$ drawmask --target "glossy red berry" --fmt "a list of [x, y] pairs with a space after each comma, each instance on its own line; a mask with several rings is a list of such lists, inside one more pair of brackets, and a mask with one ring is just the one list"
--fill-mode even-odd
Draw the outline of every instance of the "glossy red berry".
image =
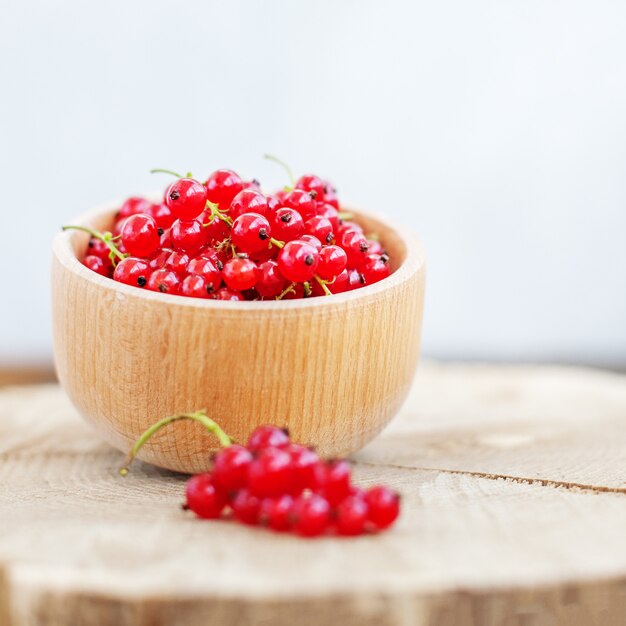
[[120, 208], [117, 215], [118, 221], [136, 214], [143, 213], [149, 213], [151, 208], [151, 203], [146, 199], [139, 197], [131, 197], [124, 202]]
[[149, 214], [155, 221], [158, 227], [162, 229], [166, 229], [170, 228], [175, 218], [168, 206], [164, 203], [151, 204]]
[[273, 297], [281, 293], [286, 286], [286, 280], [279, 271], [277, 262], [273, 260], [268, 260], [258, 265], [260, 274], [259, 280], [255, 287], [259, 295], [263, 297]]
[[368, 520], [375, 528], [381, 530], [387, 528], [393, 524], [399, 515], [400, 509], [400, 498], [397, 492], [385, 486], [374, 486], [367, 491], [365, 495], [365, 500], [368, 506]]
[[250, 435], [247, 444], [248, 449], [254, 452], [269, 447], [280, 448], [287, 447], [290, 442], [288, 431], [272, 425], [263, 425], [256, 428]]
[[276, 531], [281, 532], [289, 530], [293, 524], [293, 499], [289, 494], [285, 494], [272, 498], [264, 498], [261, 503], [260, 515], [261, 523]]
[[295, 188], [303, 190], [307, 192], [314, 192], [316, 201], [320, 202], [324, 200], [326, 188], [325, 182], [319, 177], [313, 174], [307, 174], [300, 177], [296, 183]]
[[242, 213], [234, 221], [232, 225], [231, 236], [232, 243], [242, 252], [247, 253], [251, 253], [269, 248], [269, 240], [272, 235], [271, 225], [263, 215], [256, 213]]
[[153, 218], [144, 214], [136, 214], [127, 218], [124, 223], [121, 230], [121, 238], [125, 248], [132, 256], [146, 257], [150, 256], [160, 247], [160, 237], [158, 231], [158, 226]]
[[306, 489], [313, 489], [316, 485], [316, 468], [319, 462], [319, 457], [311, 448], [297, 444], [291, 444], [285, 449], [291, 455], [292, 487], [292, 493], [297, 495]]
[[209, 298], [210, 294], [212, 294], [214, 290], [212, 286], [207, 285], [206, 281], [202, 276], [196, 275], [187, 275], [180, 284], [179, 294], [184, 296], [204, 299]]
[[389, 259], [386, 254], [381, 255], [373, 254], [369, 254], [361, 264], [359, 269], [365, 280], [366, 284], [373, 284], [385, 278], [390, 275], [390, 269], [388, 263]]
[[207, 197], [207, 189], [198, 181], [191, 178], [180, 178], [169, 186], [165, 194], [165, 202], [175, 218], [185, 221], [189, 221], [199, 216], [205, 209]]
[[322, 249], [322, 244], [320, 240], [316, 237], [312, 235], [308, 234], [303, 234], [299, 239], [299, 240], [307, 243], [313, 246], [319, 251]]
[[317, 494], [303, 494], [295, 499], [293, 506], [294, 529], [297, 534], [309, 537], [318, 536], [324, 533], [329, 527], [331, 520], [331, 510], [329, 502], [322, 496]]
[[356, 495], [349, 495], [337, 505], [335, 512], [335, 527], [338, 534], [348, 536], [356, 536], [364, 533], [368, 519], [368, 506], [363, 498]]
[[234, 171], [226, 169], [222, 169], [214, 172], [209, 176], [205, 183], [207, 199], [213, 203], [216, 203], [222, 211], [228, 210], [233, 199], [244, 187], [242, 179]]
[[330, 221], [334, 232], [336, 234], [340, 226], [340, 222], [339, 213], [336, 208], [329, 204], [325, 203], [322, 204], [318, 203], [317, 208], [317, 215], [324, 217]]
[[248, 487], [252, 493], [261, 497], [277, 496], [290, 491], [291, 483], [291, 458], [288, 452], [279, 448], [268, 447], [261, 450], [250, 465], [248, 472]]
[[187, 271], [188, 264], [190, 263], [190, 256], [182, 252], [174, 250], [169, 252], [166, 256], [164, 261], [162, 267], [166, 269], [174, 272], [180, 276], [183, 276]]
[[301, 216], [296, 210], [287, 207], [283, 207], [276, 210], [271, 216], [271, 223], [273, 236], [280, 241], [287, 242], [298, 238], [305, 233], [305, 227], [304, 222]]
[[360, 232], [353, 230], [349, 230], [342, 235], [340, 242], [348, 257], [348, 266], [355, 268], [360, 266], [367, 256], [369, 248], [369, 245], [365, 236]]
[[226, 287], [222, 287], [215, 292], [215, 300], [234, 301], [241, 301], [245, 300], [244, 296], [238, 291], [230, 289]]
[[146, 285], [146, 288], [152, 291], [157, 291], [162, 293], [177, 294], [179, 291], [181, 282], [179, 276], [174, 272], [165, 268], [155, 270], [150, 276]]
[[279, 269], [281, 273], [288, 281], [297, 282], [304, 282], [310, 280], [315, 274], [319, 261], [319, 253], [317, 249], [310, 244], [300, 240], [295, 240], [287, 243], [280, 252], [277, 258]]
[[217, 488], [211, 475], [207, 473], [193, 476], [187, 481], [186, 488], [186, 508], [192, 511], [199, 517], [205, 519], [214, 519], [220, 516], [227, 502], [225, 494]]
[[96, 256], [100, 258], [105, 262], [109, 262], [110, 249], [104, 241], [95, 238], [91, 238], [88, 243], [86, 253], [86, 255]]
[[331, 280], [339, 275], [345, 268], [347, 264], [347, 256], [345, 252], [340, 246], [330, 245], [322, 248], [320, 252], [320, 259], [316, 274], [321, 278], [327, 280]]
[[225, 263], [222, 272], [223, 280], [230, 289], [241, 291], [250, 289], [256, 285], [260, 276], [260, 272], [256, 263], [248, 258], [235, 257]]
[[287, 194], [283, 200], [284, 205], [299, 212], [305, 221], [316, 214], [316, 195], [314, 192], [310, 192], [299, 189], [295, 189]]
[[145, 287], [151, 274], [151, 271], [147, 262], [138, 258], [128, 257], [119, 262], [114, 270], [113, 277], [116, 281], [129, 285], [140, 287]]
[[206, 233], [201, 224], [198, 220], [184, 221], [177, 219], [172, 225], [170, 233], [172, 246], [176, 250], [184, 252], [190, 255], [195, 255], [207, 242]]
[[219, 260], [207, 257], [202, 255], [190, 260], [185, 269], [188, 274], [202, 277], [205, 281], [206, 286], [210, 293], [217, 290], [220, 286], [222, 281], [222, 275], [220, 267], [224, 267]]
[[315, 237], [323, 244], [330, 244], [334, 239], [333, 227], [330, 221], [326, 217], [318, 216], [312, 216], [305, 224], [306, 233]]
[[101, 257], [93, 255], [87, 255], [83, 261], [84, 265], [93, 271], [103, 276], [109, 276], [109, 271], [110, 263], [106, 263]]
[[259, 523], [261, 503], [261, 499], [257, 496], [253, 494], [245, 488], [238, 491], [231, 503], [234, 517], [241, 522], [248, 525], [255, 525]]
[[216, 457], [213, 470], [213, 475], [215, 480], [224, 490], [231, 491], [236, 491], [246, 486], [248, 481], [248, 471], [253, 458], [252, 453], [246, 448], [238, 444], [234, 444], [218, 452]]
[[316, 490], [323, 494], [332, 505], [336, 505], [350, 493], [351, 483], [351, 465], [345, 460], [340, 459], [316, 466]]
[[228, 210], [229, 217], [234, 220], [244, 213], [256, 213], [265, 216], [269, 214], [267, 198], [259, 191], [253, 188], [248, 188], [239, 192], [233, 199]]

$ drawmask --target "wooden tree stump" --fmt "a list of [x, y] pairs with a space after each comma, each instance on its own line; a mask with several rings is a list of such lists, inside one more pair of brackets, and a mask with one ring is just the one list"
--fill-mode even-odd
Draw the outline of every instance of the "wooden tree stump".
[[487, 626], [617, 625], [626, 623], [626, 376], [589, 370], [551, 367], [505, 367], [425, 364], [403, 412], [379, 438], [355, 456], [357, 482], [366, 485], [383, 480], [403, 492], [403, 513], [394, 530], [374, 537], [304, 540], [224, 522], [202, 522], [180, 510], [185, 477], [138, 463], [125, 479], [116, 475], [122, 456], [96, 438], [55, 384], [0, 390], [0, 626], [183, 626], [232, 625]]

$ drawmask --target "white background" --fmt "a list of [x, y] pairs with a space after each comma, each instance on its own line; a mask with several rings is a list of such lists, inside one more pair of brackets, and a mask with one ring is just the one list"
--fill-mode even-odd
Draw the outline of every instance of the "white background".
[[0, 161], [2, 222], [0, 316], [0, 364], [49, 360], [49, 242], [60, 224], [92, 205], [166, 184], [146, 173], [155, 166], [188, 169], [203, 177], [220, 165], [231, 167], [272, 187], [283, 182], [281, 172], [259, 158], [266, 151], [283, 156], [298, 172], [314, 171], [334, 179], [344, 201], [395, 215], [418, 231], [430, 254], [424, 349], [429, 356], [510, 360], [551, 360], [626, 365], [626, 3], [610, 1], [461, 1], [417, 2], [384, 1], [210, 2], [58, 0], [54, 2], [0, 0]]

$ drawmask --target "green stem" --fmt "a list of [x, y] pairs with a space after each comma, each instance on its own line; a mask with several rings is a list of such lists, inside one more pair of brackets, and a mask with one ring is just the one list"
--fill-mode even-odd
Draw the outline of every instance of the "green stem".
[[83, 226], [69, 225], [61, 227], [63, 231], [70, 230], [76, 230], [87, 233], [92, 237], [105, 243], [112, 254], [122, 260], [128, 256], [120, 252], [116, 245], [113, 242], [113, 235], [109, 232], [103, 233]]
[[128, 455], [123, 466], [119, 470], [120, 475], [125, 476], [128, 472], [131, 464], [144, 444], [156, 433], [164, 427], [176, 421], [187, 419], [198, 421], [206, 428], [208, 432], [216, 436], [222, 446], [225, 447], [232, 445], [233, 441], [231, 437], [227, 435], [217, 423], [206, 415], [205, 411], [197, 411], [193, 413], [186, 413], [169, 416], [162, 419], [150, 426], [137, 440]]
[[295, 187], [296, 181], [292, 171], [288, 164], [274, 155], [265, 154], [264, 157], [266, 159], [274, 162], [281, 166], [286, 172], [290, 180], [291, 188]]
[[291, 292], [295, 292], [295, 287], [296, 283], [292, 282], [274, 299], [279, 300], [283, 300], [284, 296]]
[[285, 242], [278, 240], [274, 238], [270, 238], [270, 243], [275, 246], [282, 249], [284, 247], [285, 243]]
[[[183, 176], [178, 173], [168, 169], [159, 168], [155, 168], [150, 170], [150, 173], [163, 173], [167, 174], [172, 175], [178, 178], [184, 178]], [[187, 177], [191, 177], [190, 175]]]
[[318, 283], [322, 288], [326, 296], [333, 295], [331, 291], [329, 290], [327, 286], [327, 282], [320, 278], [319, 276], [315, 275], [314, 277]]

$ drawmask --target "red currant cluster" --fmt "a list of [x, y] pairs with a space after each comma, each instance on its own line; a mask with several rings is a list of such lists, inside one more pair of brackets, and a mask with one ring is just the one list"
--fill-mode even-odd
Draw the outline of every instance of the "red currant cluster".
[[163, 203], [152, 203], [146, 199], [134, 197], [127, 200], [118, 212], [111, 232], [101, 233], [87, 228], [71, 226], [92, 234], [83, 263], [93, 271], [123, 283], [155, 291], [192, 297], [230, 300], [288, 299], [339, 293], [377, 282], [390, 274], [389, 257], [374, 236], [367, 237], [360, 226], [341, 213], [335, 189], [326, 181], [314, 175], [302, 175], [293, 185], [270, 195], [262, 194], [257, 181], [245, 182], [233, 171], [223, 169], [213, 172], [203, 184], [190, 176], [180, 177], [167, 188]]
[[346, 460], [322, 461], [311, 448], [292, 443], [285, 431], [273, 426], [261, 426], [252, 433], [246, 446], [234, 444], [221, 450], [216, 456], [212, 472], [193, 476], [187, 483], [185, 507], [201, 518], [210, 519], [221, 517], [228, 508], [237, 521], [250, 525], [264, 525], [276, 531], [291, 531], [303, 536], [316, 536], [333, 532], [340, 535], [356, 535], [389, 528], [399, 515], [399, 495], [386, 486], [374, 486], [366, 491], [351, 484], [351, 466]]
[[139, 437], [129, 454], [126, 463], [119, 472], [125, 476], [133, 460], [143, 445], [160, 429], [178, 420], [194, 420], [203, 425], [208, 432], [217, 437], [223, 447], [214, 458], [212, 472], [195, 475], [188, 480], [186, 487], [186, 502], [184, 507], [204, 519], [218, 519], [231, 512], [234, 519], [244, 524], [264, 526], [276, 531], [290, 532], [309, 537], [332, 533], [352, 536], [386, 529], [394, 523], [400, 513], [400, 499], [398, 493], [383, 485], [375, 486], [365, 490], [351, 483], [351, 465], [344, 459], [326, 461], [321, 459], [312, 448], [291, 442], [287, 430], [267, 425], [256, 428], [250, 436], [246, 446], [237, 444], [203, 411], [168, 416], [155, 423]]

